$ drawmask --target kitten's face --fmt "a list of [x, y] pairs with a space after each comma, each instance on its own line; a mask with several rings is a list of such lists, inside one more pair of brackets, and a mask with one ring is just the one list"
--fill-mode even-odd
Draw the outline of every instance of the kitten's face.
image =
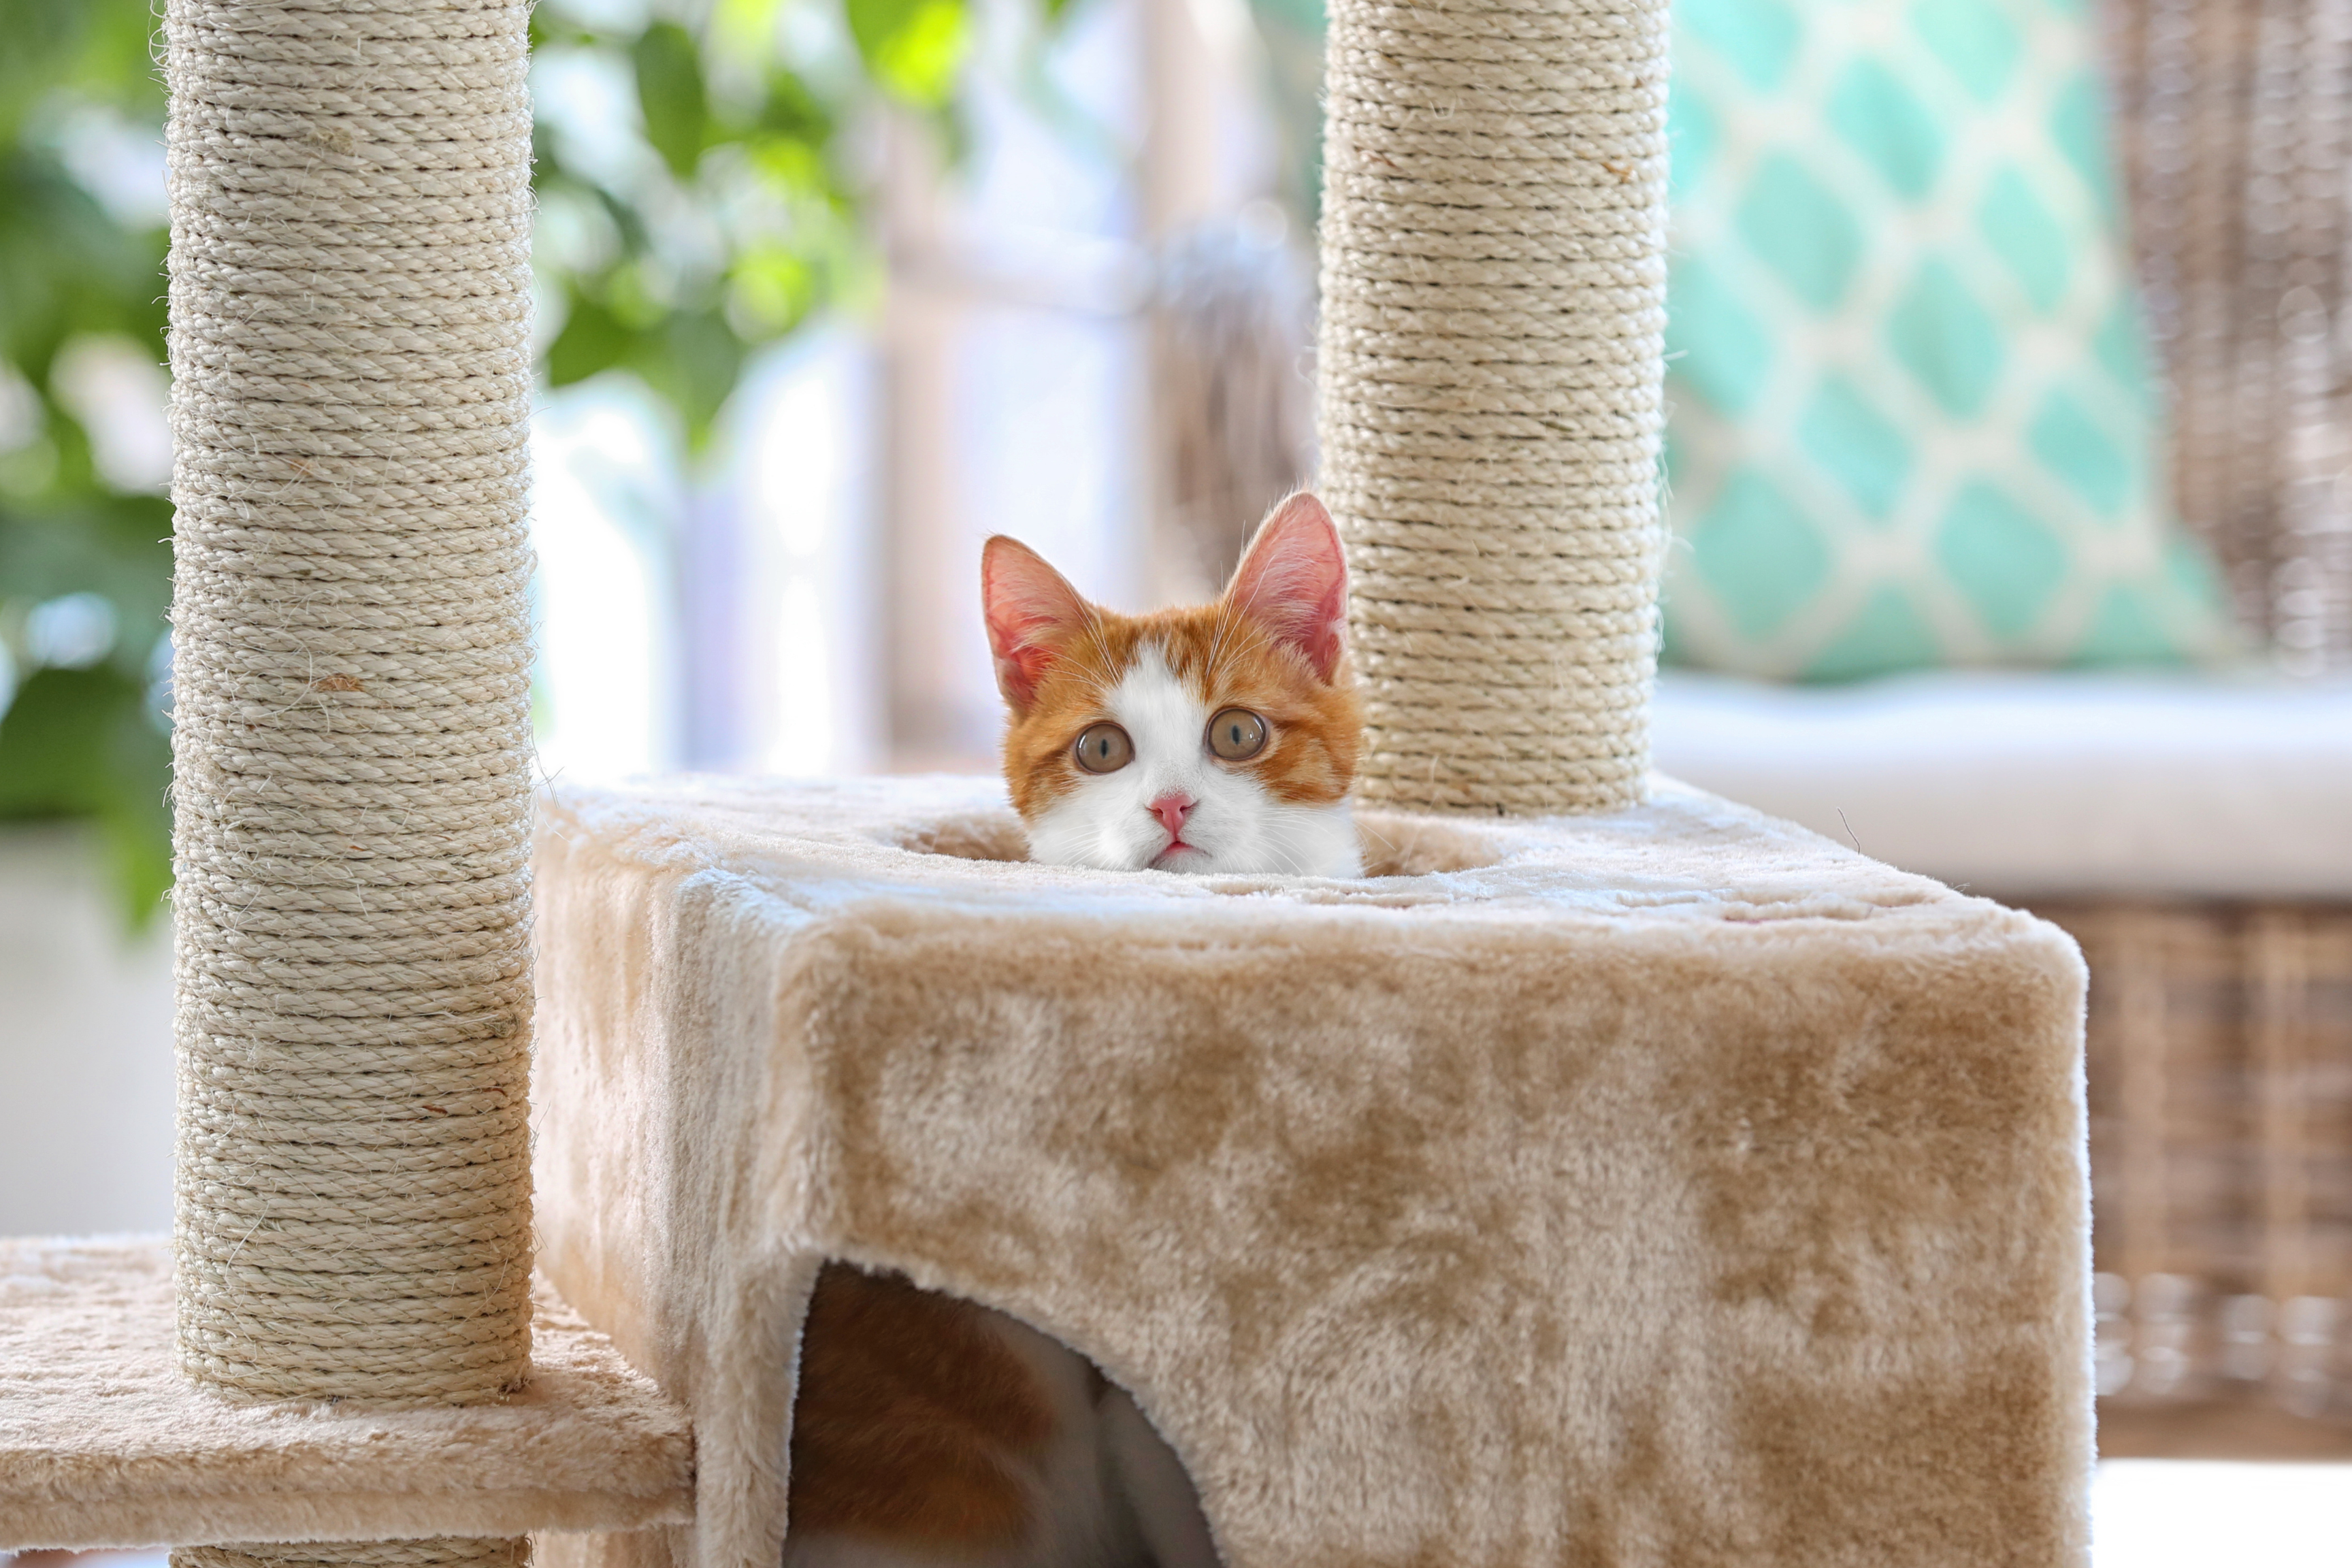
[[1012, 712], [1004, 745], [1004, 773], [1037, 861], [1105, 868], [1277, 873], [1340, 877], [1360, 875], [1360, 852], [1345, 799], [1356, 772], [1362, 719], [1341, 649], [1346, 574], [1336, 531], [1318, 501], [1304, 492], [1283, 503], [1260, 529], [1225, 595], [1213, 605], [1129, 618], [1087, 604], [1044, 561], [1010, 538], [992, 539], [983, 560], [983, 593], [999, 681]]

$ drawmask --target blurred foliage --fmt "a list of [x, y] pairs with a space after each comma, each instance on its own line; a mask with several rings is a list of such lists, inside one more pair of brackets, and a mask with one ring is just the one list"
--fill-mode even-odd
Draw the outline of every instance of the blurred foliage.
[[144, 686], [109, 663], [84, 668], [42, 668], [18, 686], [0, 727], [0, 817], [88, 817], [96, 826], [124, 913], [135, 927], [152, 919], [171, 882], [168, 805], [169, 742], [149, 706]]
[[[537, 250], [544, 326], [554, 328], [543, 364], [551, 384], [561, 387], [617, 367], [638, 374], [677, 411], [695, 445], [707, 439], [751, 351], [795, 328], [813, 310], [856, 292], [866, 277], [856, 186], [844, 169], [842, 129], [877, 84], [920, 110], [936, 110], [945, 95], [897, 93], [886, 65], [921, 51], [906, 37], [916, 18], [859, 29], [858, 15], [893, 0], [848, 0], [831, 50], [822, 30], [808, 59], [788, 59], [779, 43], [783, 6], [810, 0], [721, 0], [695, 16], [614, 20], [551, 0], [533, 16], [536, 185], [542, 212]], [[961, 20], [964, 0], [940, 0]]]
[[[972, 0], [545, 0], [532, 20], [540, 323], [547, 380], [558, 387], [614, 369], [635, 374], [676, 410], [692, 443], [702, 444], [755, 349], [873, 288], [854, 154], [877, 100], [933, 121], [954, 145], [957, 84], [973, 47]], [[95, 824], [131, 921], [152, 920], [169, 879], [163, 617], [169, 596], [169, 505], [108, 471], [57, 371], [77, 341], [128, 342], [149, 363], [165, 357], [159, 142], [164, 99], [153, 57], [152, 0], [0, 0], [0, 818], [84, 818]], [[62, 652], [39, 636], [43, 606], [89, 595], [103, 599], [111, 637]], [[1049, 26], [1069, 0], [1039, 0]]]
[[1322, 86], [1326, 23], [1324, 0], [1249, 0], [1249, 7], [1263, 53], [1268, 103], [1274, 111], [1282, 163], [1281, 198], [1302, 231], [1311, 234], [1319, 220], [1321, 195]]
[[[163, 100], [148, 53], [152, 23], [145, 0], [0, 0], [0, 819], [56, 816], [94, 819], [127, 913], [138, 924], [153, 916], [170, 873], [166, 825], [167, 742], [148, 699], [148, 672], [168, 598], [170, 509], [158, 495], [121, 492], [100, 471], [89, 437], [51, 375], [67, 346], [83, 336], [127, 338], [153, 361], [164, 357], [162, 267], [166, 240], [159, 212], [109, 205], [70, 163], [65, 135], [76, 112], [88, 127], [161, 125]], [[79, 649], [79, 667], [40, 667], [27, 628], [35, 605], [75, 594], [99, 594], [113, 608], [111, 643]]]

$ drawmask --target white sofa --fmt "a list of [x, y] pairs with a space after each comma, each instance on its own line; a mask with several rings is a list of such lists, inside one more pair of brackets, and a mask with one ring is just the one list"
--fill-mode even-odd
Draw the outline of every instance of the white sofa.
[[1670, 670], [1662, 676], [1653, 721], [1655, 763], [1662, 772], [1858, 847], [1869, 856], [1973, 891], [2012, 900], [2122, 897], [2260, 900], [2352, 900], [2352, 679], [2294, 683], [2263, 677], [2116, 673], [1931, 672], [1840, 687], [1791, 687]]

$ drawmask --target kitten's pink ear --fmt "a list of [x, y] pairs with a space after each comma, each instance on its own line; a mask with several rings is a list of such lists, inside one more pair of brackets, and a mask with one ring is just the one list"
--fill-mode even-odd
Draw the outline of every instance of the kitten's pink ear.
[[1257, 530], [1226, 592], [1227, 602], [1251, 614], [1272, 631], [1277, 641], [1298, 649], [1323, 681], [1331, 680], [1342, 649], [1346, 610], [1346, 564], [1338, 531], [1325, 507], [1312, 493], [1301, 490], [1285, 500]]
[[1000, 691], [1015, 710], [1025, 713], [1054, 656], [1054, 645], [1087, 622], [1090, 613], [1086, 602], [1060, 574], [1032, 550], [1008, 536], [991, 537], [984, 546], [982, 568], [983, 605], [988, 636]]

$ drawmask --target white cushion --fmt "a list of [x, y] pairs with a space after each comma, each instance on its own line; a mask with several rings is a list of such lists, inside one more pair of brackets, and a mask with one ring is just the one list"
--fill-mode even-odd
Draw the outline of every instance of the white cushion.
[[1885, 862], [1981, 893], [2015, 898], [2129, 894], [2256, 899], [2352, 899], [2352, 680], [2297, 684], [2265, 678], [2138, 673], [1935, 672], [1843, 687], [1780, 687], [1681, 672], [1662, 675], [1654, 714], [1654, 762], [1660, 771], [1848, 843]]

